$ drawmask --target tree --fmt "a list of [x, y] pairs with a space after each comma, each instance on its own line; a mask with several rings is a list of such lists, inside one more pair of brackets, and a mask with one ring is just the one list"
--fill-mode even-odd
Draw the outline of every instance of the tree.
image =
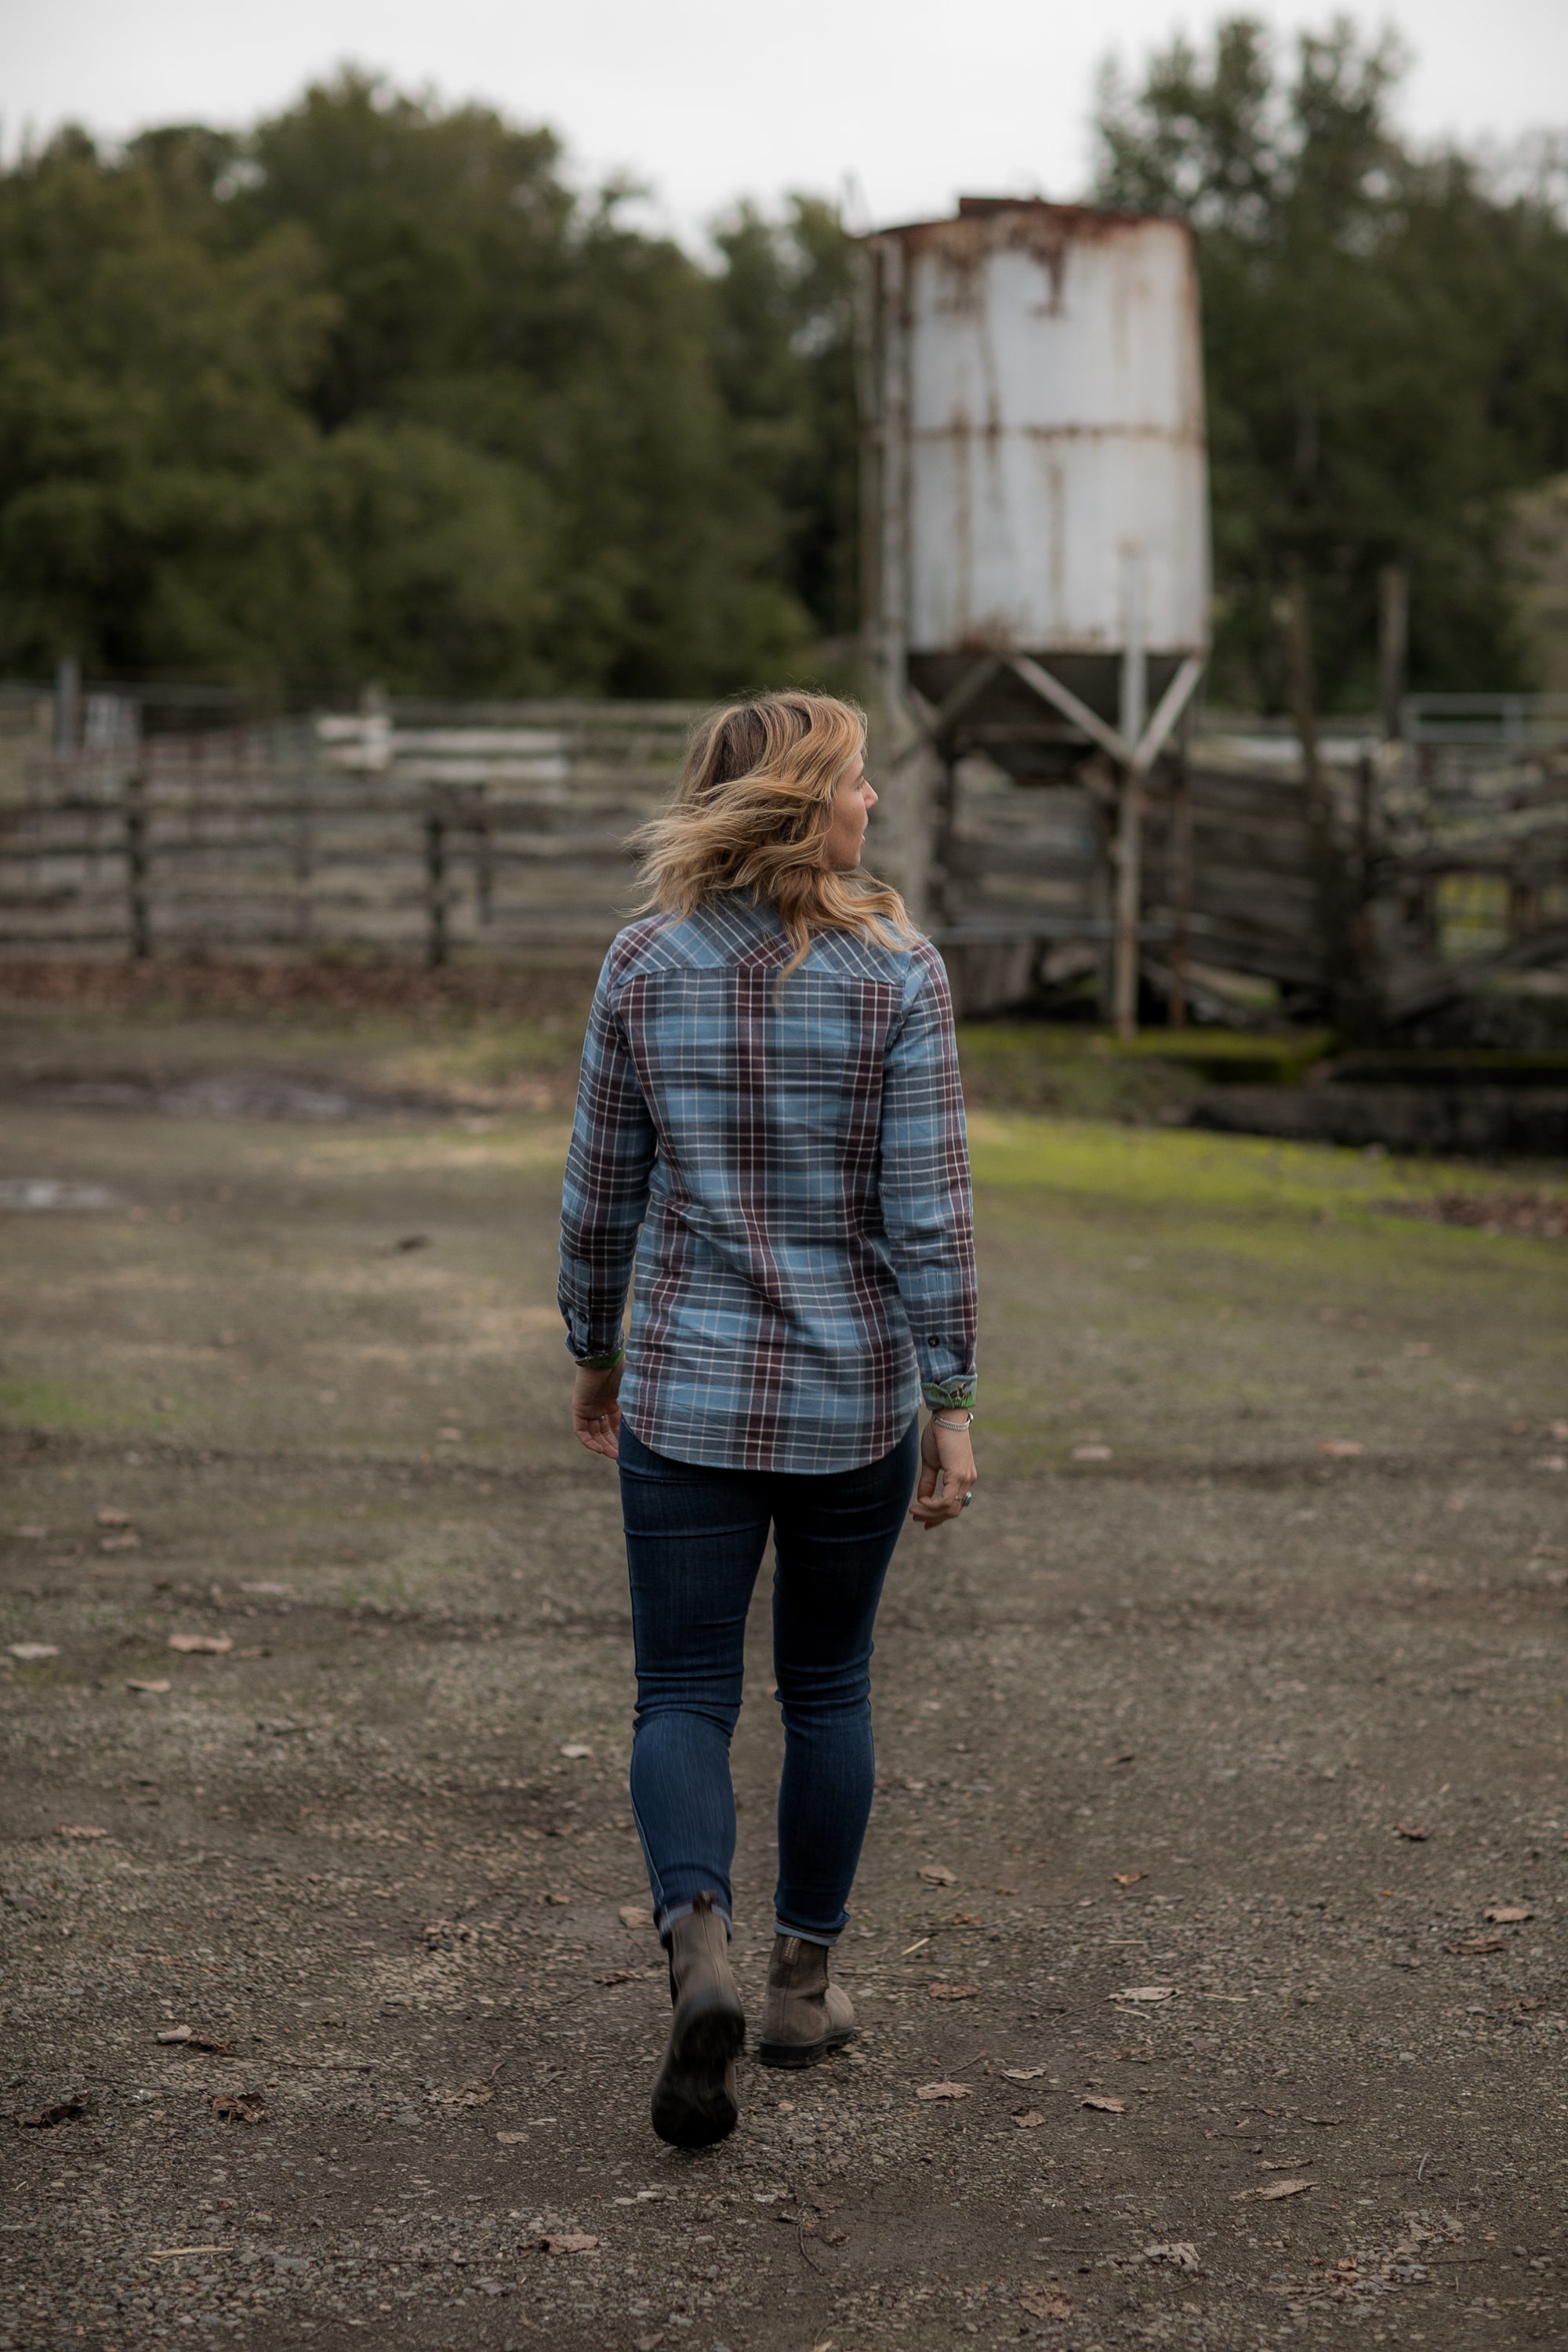
[[[379, 678], [396, 690], [705, 694], [798, 670], [821, 627], [806, 600], [832, 566], [822, 517], [811, 527], [814, 430], [783, 474], [726, 396], [735, 384], [723, 277], [627, 222], [626, 188], [579, 197], [564, 184], [557, 141], [477, 106], [447, 110], [348, 72], [244, 136], [171, 126], [110, 154], [72, 131], [0, 174], [0, 662], [38, 672], [70, 650], [94, 668], [308, 682]], [[827, 219], [798, 207], [802, 233], [830, 247]]]
[[1372, 706], [1377, 570], [1397, 561], [1413, 574], [1411, 672], [1415, 685], [1499, 688], [1530, 683], [1502, 555], [1510, 493], [1568, 463], [1568, 228], [1542, 189], [1503, 193], [1473, 161], [1453, 152], [1416, 155], [1394, 132], [1388, 105], [1404, 61], [1390, 37], [1363, 45], [1345, 19], [1299, 39], [1293, 77], [1285, 79], [1259, 22], [1240, 16], [1220, 26], [1206, 54], [1180, 39], [1154, 57], [1136, 91], [1108, 71], [1097, 111], [1099, 201], [1132, 209], [1184, 212], [1197, 234], [1205, 317], [1217, 590], [1215, 669], [1219, 692], [1242, 703], [1280, 708], [1285, 690], [1273, 605], [1297, 567], [1310, 591], [1321, 691], [1328, 705]]

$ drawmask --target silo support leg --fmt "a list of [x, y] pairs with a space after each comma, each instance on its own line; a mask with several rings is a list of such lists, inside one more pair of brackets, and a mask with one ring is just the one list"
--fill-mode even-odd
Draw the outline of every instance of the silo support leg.
[[1113, 1021], [1118, 1038], [1130, 1041], [1137, 1031], [1139, 932], [1142, 888], [1142, 775], [1135, 769], [1125, 772], [1121, 782], [1115, 849], [1115, 929], [1113, 979]]

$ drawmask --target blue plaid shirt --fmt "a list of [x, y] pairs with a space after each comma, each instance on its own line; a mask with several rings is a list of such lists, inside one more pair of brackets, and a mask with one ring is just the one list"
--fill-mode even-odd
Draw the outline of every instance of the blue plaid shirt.
[[620, 932], [604, 965], [590, 1018], [564, 1183], [559, 1297], [571, 1353], [580, 1364], [617, 1358], [628, 1284], [635, 1295], [620, 1404], [641, 1443], [679, 1460], [761, 1471], [829, 1473], [878, 1460], [900, 1439], [919, 1403], [963, 1405], [973, 1401], [976, 1297], [967, 1150], [950, 999], [942, 961], [925, 940], [893, 951], [850, 932], [819, 932], [804, 964], [778, 987], [790, 945], [773, 909], [728, 898], [686, 920], [652, 917]]

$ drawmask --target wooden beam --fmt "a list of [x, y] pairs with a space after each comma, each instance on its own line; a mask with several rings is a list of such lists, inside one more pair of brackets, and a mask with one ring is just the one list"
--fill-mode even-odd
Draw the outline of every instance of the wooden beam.
[[1128, 765], [1132, 756], [1131, 749], [1116, 730], [1106, 723], [1080, 698], [1031, 657], [1024, 655], [1009, 656], [1007, 665], [1030, 689], [1088, 735], [1121, 766]]
[[1184, 658], [1139, 737], [1131, 764], [1141, 775], [1148, 773], [1184, 714], [1202, 677], [1205, 665], [1204, 656], [1194, 655]]

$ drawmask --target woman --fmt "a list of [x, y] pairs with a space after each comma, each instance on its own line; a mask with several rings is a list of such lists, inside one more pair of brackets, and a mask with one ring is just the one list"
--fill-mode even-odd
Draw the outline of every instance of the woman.
[[[643, 835], [651, 915], [619, 934], [604, 966], [591, 1014], [564, 1187], [560, 1301], [575, 1364], [573, 1423], [584, 1445], [619, 1463], [639, 1691], [630, 1770], [632, 1802], [669, 1971], [674, 2019], [651, 2105], [656, 2132], [684, 2147], [721, 2139], [738, 2121], [733, 2065], [745, 2025], [728, 1957], [735, 1822], [728, 1748], [741, 1704], [744, 1621], [771, 1524], [775, 1538], [773, 1643], [786, 1746], [779, 1797], [775, 1936], [757, 2055], [773, 2066], [810, 2065], [852, 2034], [852, 2005], [826, 1974], [863, 1842], [874, 1787], [868, 1675], [875, 1610], [905, 1510], [928, 1532], [955, 1518], [973, 1493], [975, 1294], [968, 1168], [950, 1002], [941, 959], [911, 928], [897, 893], [858, 874], [874, 792], [864, 772], [864, 715], [827, 696], [784, 692], [721, 709], [698, 727], [671, 808]], [[635, 1276], [630, 1337], [623, 1348], [623, 1309]], [[917, 1441], [920, 1399], [932, 1412]]]

